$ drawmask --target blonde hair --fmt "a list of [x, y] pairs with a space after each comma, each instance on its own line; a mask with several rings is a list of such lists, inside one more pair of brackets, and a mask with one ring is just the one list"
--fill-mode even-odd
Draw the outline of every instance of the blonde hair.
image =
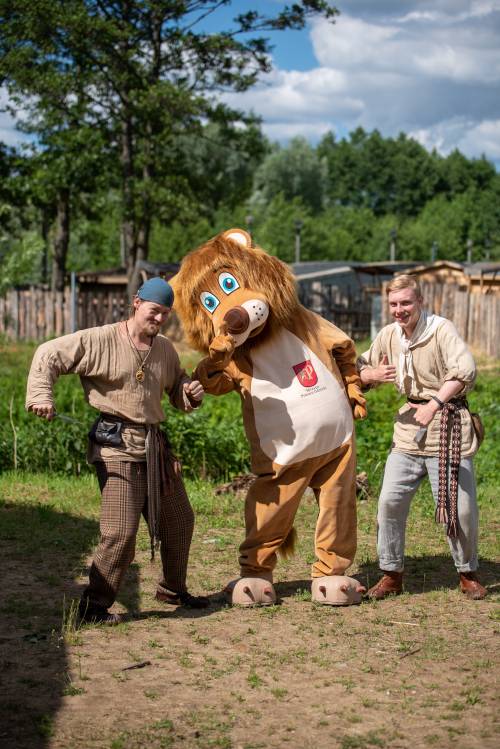
[[404, 289], [409, 288], [414, 290], [417, 298], [422, 299], [422, 293], [418, 279], [414, 275], [408, 274], [402, 274], [397, 276], [388, 283], [386, 289], [386, 294], [387, 296], [392, 292]]

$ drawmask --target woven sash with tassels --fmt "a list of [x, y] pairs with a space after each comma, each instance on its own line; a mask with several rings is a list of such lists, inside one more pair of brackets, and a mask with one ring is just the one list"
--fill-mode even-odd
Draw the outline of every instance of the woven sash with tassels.
[[[446, 403], [441, 412], [439, 451], [439, 467], [438, 500], [435, 516], [436, 522], [446, 524], [448, 537], [457, 537], [459, 528], [458, 523], [458, 478], [461, 455], [461, 417], [460, 410], [467, 407], [466, 400]], [[451, 430], [451, 458], [450, 453], [449, 434]]]
[[181, 472], [180, 463], [172, 452], [168, 439], [163, 431], [156, 425], [147, 425], [146, 443], [147, 481], [148, 496], [147, 507], [147, 521], [150, 538], [151, 560], [154, 561], [155, 551], [159, 548], [160, 540], [160, 524], [161, 504], [165, 497], [173, 492], [176, 478]]

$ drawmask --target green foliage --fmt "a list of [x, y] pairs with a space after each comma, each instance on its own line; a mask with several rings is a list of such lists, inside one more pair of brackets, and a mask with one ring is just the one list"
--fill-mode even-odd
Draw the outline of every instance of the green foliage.
[[270, 253], [276, 255], [286, 262], [293, 262], [294, 254], [295, 220], [305, 220], [309, 214], [308, 210], [303, 204], [300, 198], [295, 198], [288, 202], [282, 193], [278, 193], [262, 213], [257, 212], [254, 221], [255, 227], [253, 233], [256, 241]]
[[275, 146], [255, 172], [254, 179], [254, 192], [250, 201], [251, 206], [256, 208], [266, 205], [279, 195], [287, 202], [299, 199], [301, 203], [313, 212], [318, 213], [325, 205], [328, 170], [327, 160], [303, 138], [298, 137], [291, 140], [287, 148]]
[[20, 237], [9, 242], [6, 238], [0, 242], [0, 258], [2, 265], [2, 272], [0, 278], [0, 295], [4, 294], [8, 289], [14, 286], [27, 283], [34, 283], [40, 281], [40, 265], [44, 247], [41, 237], [34, 231], [22, 232]]
[[[81, 421], [84, 427], [55, 419], [51, 424], [26, 412], [24, 406], [26, 379], [33, 350], [30, 345], [1, 347], [2, 367], [0, 382], [2, 392], [8, 394], [0, 402], [0, 471], [12, 470], [16, 456], [18, 470], [43, 471], [72, 475], [89, 472], [86, 462], [87, 433], [96, 414], [85, 402], [80, 384], [77, 377], [61, 377], [56, 386], [56, 405], [59, 412]], [[218, 397], [206, 396], [201, 408], [189, 414], [184, 414], [163, 403], [167, 416], [165, 427], [175, 452], [181, 459], [186, 477], [224, 481], [250, 469], [249, 446], [243, 429], [240, 400], [236, 393]], [[369, 418], [356, 424], [358, 455], [358, 470], [368, 472], [371, 489], [376, 494], [390, 448], [394, 414], [402, 401], [394, 387], [382, 386], [367, 392]], [[494, 484], [500, 456], [500, 383], [496, 370], [480, 367], [476, 386], [469, 397], [471, 409], [480, 413], [485, 425], [486, 439], [475, 459], [476, 471], [486, 483]], [[13, 426], [16, 431], [15, 457]]]
[[[78, 377], [64, 376], [58, 380], [55, 390], [57, 412], [82, 422], [82, 426], [56, 419], [49, 423], [24, 410], [26, 380], [33, 349], [29, 346], [2, 348], [2, 369], [0, 377], [1, 392], [9, 394], [0, 401], [0, 471], [10, 470], [17, 463], [18, 470], [37, 471], [77, 475], [90, 471], [86, 463], [87, 434], [97, 413], [85, 403]], [[185, 476], [224, 480], [249, 469], [249, 451], [242, 424], [239, 398], [235, 394], [221, 398], [208, 397], [200, 410], [187, 415], [175, 410], [165, 401], [164, 406], [167, 415], [166, 430], [176, 453], [181, 459]]]
[[[303, 28], [310, 17], [334, 18], [338, 11], [326, 0], [302, 0], [269, 15], [253, 9], [235, 18], [230, 30], [207, 34], [204, 29], [205, 21], [228, 2], [132, 0], [126, 3], [86, 0], [40, 0], [34, 5], [26, 0], [16, 0], [0, 8], [0, 77], [8, 92], [10, 112], [19, 121], [19, 112], [27, 112], [23, 127], [36, 135], [41, 145], [39, 158], [48, 163], [49, 194], [54, 193], [61, 208], [61, 190], [70, 191], [75, 183], [81, 189], [89, 175], [104, 176], [107, 188], [119, 188], [123, 250], [130, 273], [137, 259], [147, 259], [153, 218], [168, 223], [178, 217], [189, 218], [197, 211], [208, 215], [223, 199], [230, 207], [244, 199], [251, 186], [252, 170], [265, 146], [254, 116], [232, 109], [219, 94], [250, 89], [261, 74], [270, 71], [270, 43], [261, 33]], [[65, 266], [69, 230], [66, 206], [63, 232], [60, 220], [54, 250], [57, 262], [53, 268], [60, 285]], [[98, 159], [98, 169], [87, 168]]]

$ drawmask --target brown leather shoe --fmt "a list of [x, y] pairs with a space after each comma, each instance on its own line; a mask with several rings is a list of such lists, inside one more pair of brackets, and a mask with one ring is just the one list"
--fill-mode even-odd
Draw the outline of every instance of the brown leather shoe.
[[465, 594], [468, 599], [473, 600], [480, 600], [486, 597], [488, 593], [487, 589], [483, 586], [480, 583], [475, 572], [459, 572], [460, 587], [461, 591]]
[[403, 572], [388, 571], [384, 571], [384, 575], [374, 586], [370, 588], [366, 594], [368, 598], [376, 600], [381, 600], [389, 596], [402, 594], [403, 590], [402, 584], [403, 578]]

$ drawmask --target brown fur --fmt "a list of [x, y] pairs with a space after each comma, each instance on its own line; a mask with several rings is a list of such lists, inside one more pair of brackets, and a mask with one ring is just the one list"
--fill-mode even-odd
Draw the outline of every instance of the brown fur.
[[268, 338], [279, 326], [290, 327], [300, 307], [294, 277], [287, 265], [275, 257], [269, 255], [259, 247], [244, 247], [237, 242], [224, 236], [226, 232], [218, 235], [186, 255], [176, 276], [170, 280], [175, 292], [175, 308], [183, 324], [188, 341], [192, 347], [202, 352], [207, 352], [214, 335], [212, 321], [203, 309], [200, 302], [200, 294], [204, 291], [216, 292], [217, 288], [210, 282], [214, 273], [225, 270], [232, 271], [242, 287], [264, 294], [270, 307], [270, 315], [263, 331], [255, 338], [249, 338], [245, 346], [251, 346]]

